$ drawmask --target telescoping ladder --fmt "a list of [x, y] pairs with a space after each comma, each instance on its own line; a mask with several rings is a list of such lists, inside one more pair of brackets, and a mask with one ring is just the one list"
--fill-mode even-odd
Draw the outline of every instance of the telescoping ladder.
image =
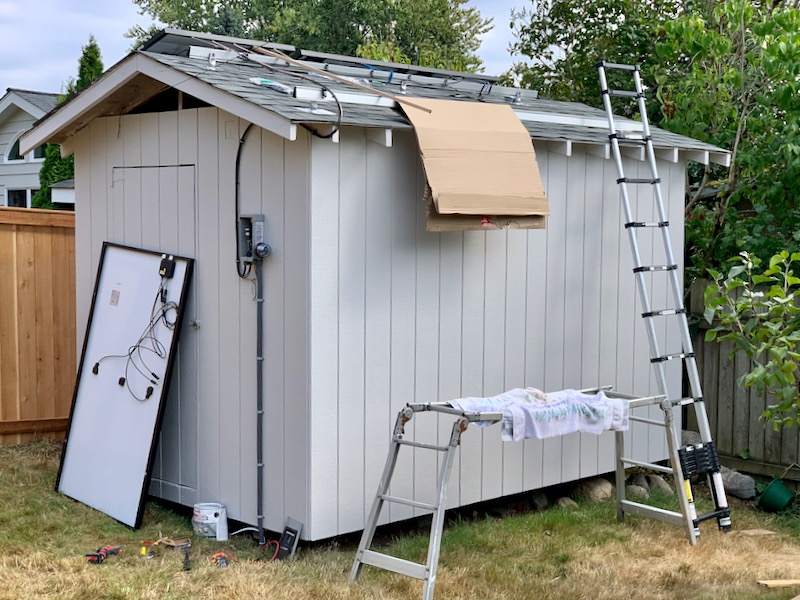
[[[650, 346], [650, 359], [654, 368], [660, 393], [667, 398], [663, 406], [672, 469], [625, 459], [622, 435], [617, 435], [617, 482], [618, 518], [622, 519], [627, 512], [684, 525], [690, 543], [695, 545], [700, 522], [716, 518], [720, 529], [730, 531], [731, 521], [717, 454], [712, 438], [704, 402], [683, 299], [678, 267], [671, 245], [668, 216], [665, 211], [655, 153], [649, 124], [639, 66], [599, 62], [598, 69], [603, 101], [608, 121], [609, 139], [618, 174], [618, 181], [628, 236], [633, 257], [634, 272]], [[648, 505], [626, 500], [624, 496], [624, 465], [641, 466], [672, 472], [681, 509], [680, 513], [659, 509]], [[672, 409], [690, 404], [694, 406], [701, 440], [698, 444], [680, 447], [678, 433], [672, 426]], [[611, 101], [612, 97], [635, 98], [641, 118], [641, 130], [634, 132], [617, 130]], [[658, 221], [641, 221], [633, 214], [628, 188], [629, 184], [652, 186]], [[691, 397], [670, 400], [666, 380], [666, 363], [673, 360], [683, 360], [691, 389]], [[646, 178], [633, 178], [625, 176], [621, 152], [621, 143], [644, 148], [651, 175]], [[664, 318], [678, 319], [682, 344], [680, 352], [662, 353], [656, 331], [655, 320]], [[663, 242], [665, 264], [643, 265], [639, 249], [639, 236], [656, 235], [659, 231]], [[690, 478], [698, 475], [706, 477], [716, 508], [709, 513], [698, 515], [693, 500]], [[674, 307], [652, 310], [648, 288], [648, 277], [667, 277]], [[632, 75], [634, 90], [610, 89], [606, 73], [610, 70]], [[655, 421], [637, 419], [656, 425]], [[645, 243], [651, 243], [651, 238], [646, 236]]]

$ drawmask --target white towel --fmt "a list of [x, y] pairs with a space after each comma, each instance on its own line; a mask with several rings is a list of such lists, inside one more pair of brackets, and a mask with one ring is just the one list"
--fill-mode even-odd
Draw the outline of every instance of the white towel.
[[[594, 395], [584, 394], [572, 389], [545, 394], [534, 388], [515, 388], [497, 396], [485, 398], [465, 398], [449, 401], [453, 407], [469, 412], [481, 412], [498, 411], [503, 414], [501, 436], [504, 441], [518, 441], [531, 438], [542, 439], [577, 432], [599, 434], [606, 430], [623, 431], [629, 428], [629, 410], [627, 401], [608, 397], [601, 391]], [[492, 423], [480, 422], [479, 425], [487, 426]]]

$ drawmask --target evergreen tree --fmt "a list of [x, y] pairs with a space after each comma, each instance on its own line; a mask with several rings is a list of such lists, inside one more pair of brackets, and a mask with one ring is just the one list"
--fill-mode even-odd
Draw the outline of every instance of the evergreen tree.
[[[45, 159], [39, 174], [40, 187], [32, 199], [32, 206], [36, 208], [53, 208], [50, 186], [54, 184], [74, 177], [74, 161], [72, 156], [61, 158], [60, 145], [48, 144], [45, 150]], [[82, 47], [82, 52], [79, 62], [77, 79], [70, 78], [65, 85], [64, 92], [59, 98], [59, 104], [67, 100], [85, 88], [103, 72], [103, 66], [100, 49], [93, 34], [86, 45]]]

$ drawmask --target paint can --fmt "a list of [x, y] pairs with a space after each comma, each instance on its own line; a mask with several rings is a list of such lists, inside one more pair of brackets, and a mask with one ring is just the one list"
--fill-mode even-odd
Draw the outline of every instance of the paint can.
[[226, 509], [224, 505], [217, 503], [199, 503], [194, 505], [193, 514], [191, 521], [195, 535], [202, 537], [214, 538], [218, 541], [226, 541], [228, 538], [228, 529]]

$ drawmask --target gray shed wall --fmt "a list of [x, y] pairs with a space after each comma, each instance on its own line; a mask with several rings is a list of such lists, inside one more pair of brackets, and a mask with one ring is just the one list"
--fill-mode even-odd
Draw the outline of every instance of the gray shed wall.
[[[242, 213], [264, 213], [273, 254], [265, 261], [266, 527], [280, 531], [287, 515], [305, 523], [305, 539], [319, 539], [362, 528], [384, 463], [394, 416], [404, 403], [496, 394], [511, 387], [532, 386], [547, 390], [608, 384], [623, 392], [646, 394], [656, 391], [625, 238], [613, 162], [580, 151], [568, 157], [537, 141], [537, 156], [552, 210], [546, 230], [433, 234], [425, 231], [421, 193], [424, 177], [412, 132], [396, 132], [390, 149], [367, 140], [364, 129], [344, 128], [339, 144], [312, 138], [302, 131], [293, 143], [257, 128], [251, 132], [242, 156]], [[223, 501], [230, 517], [253, 524], [256, 514], [255, 422], [255, 309], [253, 283], [239, 280], [234, 270], [234, 161], [245, 123], [217, 108], [98, 119], [76, 136], [76, 236], [79, 329], [85, 326], [101, 244], [108, 240], [197, 258], [175, 382], [168, 401], [152, 488], [153, 494], [188, 505], [201, 501]], [[458, 506], [613, 470], [613, 436], [572, 435], [550, 440], [503, 444], [497, 428], [467, 431], [451, 479], [449, 506]], [[435, 490], [436, 457], [419, 452], [400, 459], [394, 492], [427, 500]], [[683, 163], [659, 162], [675, 248], [682, 248]], [[629, 435], [635, 458], [661, 460], [667, 455], [663, 432], [637, 426]], [[449, 434], [449, 420], [421, 414], [411, 423], [412, 436], [431, 441]], [[653, 307], [667, 307], [666, 280], [654, 286]], [[383, 521], [410, 518], [413, 509], [391, 506]], [[626, 162], [629, 176], [643, 175], [647, 164], [631, 159]], [[679, 394], [680, 365], [670, 365], [669, 382]], [[642, 259], [661, 262], [645, 244]], [[641, 219], [654, 219], [652, 210], [639, 213]], [[650, 202], [649, 186], [641, 195]]]

